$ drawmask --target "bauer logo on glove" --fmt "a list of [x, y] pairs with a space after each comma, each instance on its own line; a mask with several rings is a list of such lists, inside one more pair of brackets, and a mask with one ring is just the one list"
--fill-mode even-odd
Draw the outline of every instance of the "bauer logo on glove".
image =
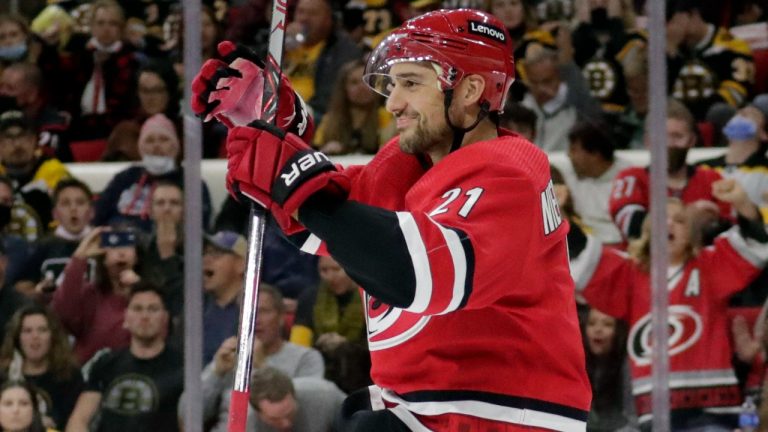
[[304, 181], [295, 182], [299, 179], [307, 179], [312, 177], [318, 173], [328, 170], [335, 170], [334, 165], [326, 155], [317, 151], [305, 150], [294, 155], [283, 167], [278, 179], [273, 187], [273, 195], [278, 203], [282, 204], [294, 188], [300, 185]]

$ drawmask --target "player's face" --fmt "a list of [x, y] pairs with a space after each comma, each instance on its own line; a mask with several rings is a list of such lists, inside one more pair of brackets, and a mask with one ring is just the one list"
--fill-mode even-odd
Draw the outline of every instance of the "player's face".
[[79, 188], [75, 187], [68, 187], [59, 193], [54, 209], [54, 216], [59, 223], [69, 232], [75, 234], [81, 233], [85, 227], [89, 224], [93, 216], [93, 208], [91, 202], [85, 192]]
[[33, 420], [34, 410], [30, 394], [22, 387], [10, 387], [3, 391], [0, 397], [0, 427], [4, 431], [18, 431], [27, 430], [31, 425]]
[[267, 294], [265, 295], [260, 295], [258, 301], [258, 312], [256, 322], [256, 327], [255, 332], [256, 336], [266, 348], [272, 346], [282, 338], [283, 318], [283, 314], [279, 312], [271, 295]]
[[298, 408], [295, 398], [291, 395], [287, 395], [282, 401], [273, 402], [266, 400], [259, 401], [257, 410], [259, 418], [265, 423], [279, 432], [291, 432], [293, 429], [293, 424]]
[[203, 262], [203, 287], [205, 291], [213, 293], [218, 292], [242, 281], [242, 277], [244, 269], [244, 262], [243, 258], [233, 253], [219, 249], [212, 245], [208, 244], [204, 249]]
[[525, 13], [522, 0], [493, 0], [491, 3], [491, 13], [500, 19], [506, 28], [511, 29], [516, 28], [524, 22]]
[[452, 132], [445, 121], [444, 106], [444, 96], [439, 87], [437, 73], [430, 67], [412, 63], [401, 63], [392, 66], [390, 73], [392, 80], [391, 91], [386, 104], [386, 109], [395, 115], [397, 129], [399, 133], [399, 145], [404, 152], [413, 154], [418, 153], [426, 153], [433, 149], [450, 146], [452, 138]]
[[168, 314], [161, 299], [156, 292], [147, 291], [138, 293], [132, 296], [125, 314], [125, 326], [134, 338], [146, 341], [150, 341], [155, 339], [164, 335], [167, 328], [168, 320]]
[[690, 244], [690, 227], [687, 221], [684, 206], [680, 203], [669, 203], [667, 206], [667, 219], [669, 242], [668, 248], [671, 262], [678, 263], [686, 257]]
[[178, 187], [170, 185], [162, 185], [155, 189], [152, 196], [152, 217], [156, 220], [171, 221], [179, 224], [183, 218], [183, 198], [181, 190]]
[[589, 314], [585, 332], [587, 338], [588, 348], [592, 354], [599, 356], [606, 355], [612, 350], [616, 328], [616, 320], [612, 317], [605, 314], [595, 309], [591, 309]]
[[21, 324], [21, 329], [19, 338], [20, 346], [22, 352], [25, 360], [32, 362], [39, 362], [45, 359], [50, 350], [51, 342], [51, 331], [47, 320], [45, 316], [41, 314], [32, 314], [24, 317]]
[[336, 261], [329, 257], [321, 257], [318, 265], [320, 278], [327, 283], [330, 289], [334, 294], [339, 295], [350, 291], [355, 288], [355, 284], [345, 271]]

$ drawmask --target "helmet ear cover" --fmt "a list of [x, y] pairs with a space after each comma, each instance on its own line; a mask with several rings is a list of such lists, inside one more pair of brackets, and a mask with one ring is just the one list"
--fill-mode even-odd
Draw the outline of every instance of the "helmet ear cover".
[[389, 75], [392, 65], [403, 62], [430, 62], [435, 64], [442, 92], [452, 89], [467, 75], [476, 74], [484, 78], [486, 85], [479, 103], [488, 102], [489, 112], [501, 111], [508, 91], [514, 79], [514, 64], [510, 37], [501, 22], [490, 14], [473, 10], [459, 9], [435, 11], [410, 20], [383, 40], [372, 53], [365, 70], [364, 81], [375, 91], [385, 96], [389, 95], [393, 79]]

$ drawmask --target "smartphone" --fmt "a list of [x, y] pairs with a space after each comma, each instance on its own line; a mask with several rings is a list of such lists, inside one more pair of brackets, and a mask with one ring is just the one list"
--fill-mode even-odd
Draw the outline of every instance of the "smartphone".
[[115, 247], [131, 246], [135, 245], [136, 241], [135, 234], [130, 231], [106, 231], [101, 233], [100, 247], [104, 248]]

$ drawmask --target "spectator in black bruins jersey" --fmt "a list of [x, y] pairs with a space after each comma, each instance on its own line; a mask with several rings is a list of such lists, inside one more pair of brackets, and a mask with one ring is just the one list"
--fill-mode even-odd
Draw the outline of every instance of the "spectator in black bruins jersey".
[[754, 80], [754, 66], [751, 52], [746, 42], [735, 37], [726, 28], [718, 28], [704, 19], [699, 1], [694, 0], [675, 0], [667, 2], [667, 39], [668, 73], [671, 95], [686, 104], [698, 121], [704, 119], [708, 109], [715, 102], [725, 102], [734, 107], [739, 107], [744, 105], [751, 92]]
[[[25, 272], [15, 284], [16, 289], [37, 300], [47, 303], [51, 300], [52, 293], [60, 283], [63, 271], [81, 241], [93, 228], [90, 224], [94, 214], [92, 201], [93, 195], [89, 187], [78, 179], [72, 178], [66, 178], [58, 183], [53, 193], [53, 216], [57, 226], [53, 232], [39, 240], [34, 246], [32, 254], [26, 264]], [[88, 267], [93, 268], [95, 262], [89, 261]], [[88, 271], [89, 279], [93, 271]]]
[[[723, 135], [728, 139], [728, 147], [724, 156], [700, 162], [700, 164], [716, 169], [724, 178], [732, 178], [740, 183], [753, 203], [759, 208], [764, 223], [768, 222], [768, 200], [765, 195], [768, 190], [768, 158], [765, 153], [768, 148], [768, 134], [766, 130], [766, 114], [754, 105], [748, 105], [737, 112], [727, 123], [723, 129]], [[768, 296], [768, 270], [763, 269], [758, 277], [742, 290], [729, 298], [730, 315], [736, 316], [753, 317], [763, 304]], [[752, 363], [748, 356], [739, 355], [733, 362], [741, 385], [748, 385], [748, 378]], [[712, 239], [704, 239], [708, 244]], [[734, 333], [734, 341], [739, 337]]]
[[[52, 205], [50, 195], [53, 189], [60, 180], [71, 176], [65, 166], [58, 159], [38, 155], [38, 132], [31, 120], [20, 111], [11, 110], [0, 114], [0, 159], [2, 163], [0, 170], [12, 180], [14, 194], [17, 200], [22, 201], [34, 209], [41, 222], [41, 233], [47, 231], [51, 218]], [[27, 237], [32, 241], [36, 238]]]
[[582, 0], [576, 2], [578, 25], [572, 35], [575, 62], [581, 68], [589, 84], [592, 96], [600, 101], [603, 109], [606, 113], [618, 113], [623, 111], [628, 99], [621, 69], [616, 57], [627, 41], [627, 31], [634, 27], [634, 13], [630, 4], [624, 0]]
[[766, 116], [762, 111], [753, 105], [748, 105], [737, 112], [728, 122], [722, 131], [729, 143], [725, 154], [719, 157], [700, 162], [700, 164], [715, 169], [725, 178], [734, 178], [741, 183], [752, 201], [758, 206], [763, 216], [764, 221], [768, 222], [768, 201], [764, 195], [768, 189], [768, 158], [765, 153], [768, 149], [768, 133], [766, 129]]

